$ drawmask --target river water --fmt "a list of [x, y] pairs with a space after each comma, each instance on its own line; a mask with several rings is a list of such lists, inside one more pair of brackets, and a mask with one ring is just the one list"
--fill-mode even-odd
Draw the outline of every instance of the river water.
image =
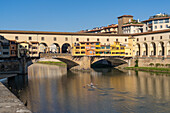
[[123, 113], [128, 112], [143, 113], [170, 113], [170, 75], [166, 74], [159, 74], [143, 72], [131, 71], [122, 71], [110, 68], [106, 69], [96, 69], [89, 73], [85, 72], [67, 71], [66, 67], [40, 64], [34, 64], [29, 67], [27, 86], [18, 91], [18, 96], [26, 105], [30, 110], [36, 113]]

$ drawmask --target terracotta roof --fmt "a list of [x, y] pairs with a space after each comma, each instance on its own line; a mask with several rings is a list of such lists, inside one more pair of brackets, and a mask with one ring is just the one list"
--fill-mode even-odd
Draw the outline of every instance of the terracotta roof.
[[50, 35], [72, 35], [70, 36], [76, 35], [91, 36], [128, 36], [130, 35], [124, 34], [104, 34], [90, 33], [84, 33], [70, 32], [52, 32], [38, 31], [23, 31], [9, 30], [0, 30], [0, 33], [9, 34], [35, 34], [39, 35], [37, 34]]
[[16, 42], [16, 40], [8, 40], [11, 41]]
[[119, 26], [117, 25], [111, 25], [113, 26], [104, 27], [103, 29], [111, 28], [115, 28]]
[[123, 25], [122, 27], [133, 26], [143, 26], [143, 24], [125, 24], [127, 25]]
[[160, 17], [156, 18], [152, 18], [141, 22], [146, 22], [154, 20], [165, 19], [166, 19], [170, 18], [170, 17]]
[[116, 18], [128, 17], [134, 17], [131, 15], [123, 15]]
[[170, 32], [170, 29], [164, 29], [166, 30], [161, 30], [148, 32], [139, 33], [131, 34], [133, 36], [143, 35], [152, 34], [162, 33], [166, 32]]

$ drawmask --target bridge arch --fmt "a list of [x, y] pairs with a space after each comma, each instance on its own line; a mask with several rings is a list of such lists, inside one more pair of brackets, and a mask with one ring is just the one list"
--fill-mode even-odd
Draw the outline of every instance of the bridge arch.
[[152, 56], [156, 56], [156, 44], [153, 42], [151, 42], [150, 45], [150, 55]]
[[40, 52], [41, 53], [48, 53], [48, 45], [45, 43], [41, 43], [39, 44]]
[[61, 48], [61, 52], [64, 53], [71, 53], [71, 44], [68, 43], [64, 43]]
[[105, 64], [109, 66], [115, 67], [120, 65], [128, 63], [127, 61], [122, 58], [117, 58], [111, 57], [103, 58], [105, 57], [101, 58], [95, 57], [95, 58], [91, 63], [91, 65], [94, 65], [98, 63]]
[[60, 47], [58, 43], [54, 43], [50, 45], [50, 52], [53, 53], [60, 53]]

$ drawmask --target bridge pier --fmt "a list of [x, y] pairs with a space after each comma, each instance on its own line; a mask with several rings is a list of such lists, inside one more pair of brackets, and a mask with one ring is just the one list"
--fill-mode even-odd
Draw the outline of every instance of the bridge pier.
[[81, 59], [79, 66], [80, 64], [80, 70], [89, 70], [91, 67], [91, 58], [87, 56], [82, 57], [82, 61]]

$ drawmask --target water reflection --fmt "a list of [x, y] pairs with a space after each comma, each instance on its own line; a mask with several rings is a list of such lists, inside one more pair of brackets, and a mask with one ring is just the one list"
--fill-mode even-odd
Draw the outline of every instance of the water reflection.
[[[27, 87], [19, 93], [20, 99], [25, 102], [27, 100], [28, 104], [28, 108], [37, 113], [57, 113], [55, 112], [62, 113], [99, 113], [122, 112], [170, 112], [170, 76], [164, 75], [162, 74], [160, 75], [143, 72], [128, 71], [123, 72], [118, 70], [112, 69], [95, 69], [91, 73], [83, 72], [75, 72], [67, 71], [65, 67], [61, 67], [48, 65], [35, 64], [29, 67], [28, 80], [28, 87]], [[94, 87], [90, 86], [93, 82]]]

